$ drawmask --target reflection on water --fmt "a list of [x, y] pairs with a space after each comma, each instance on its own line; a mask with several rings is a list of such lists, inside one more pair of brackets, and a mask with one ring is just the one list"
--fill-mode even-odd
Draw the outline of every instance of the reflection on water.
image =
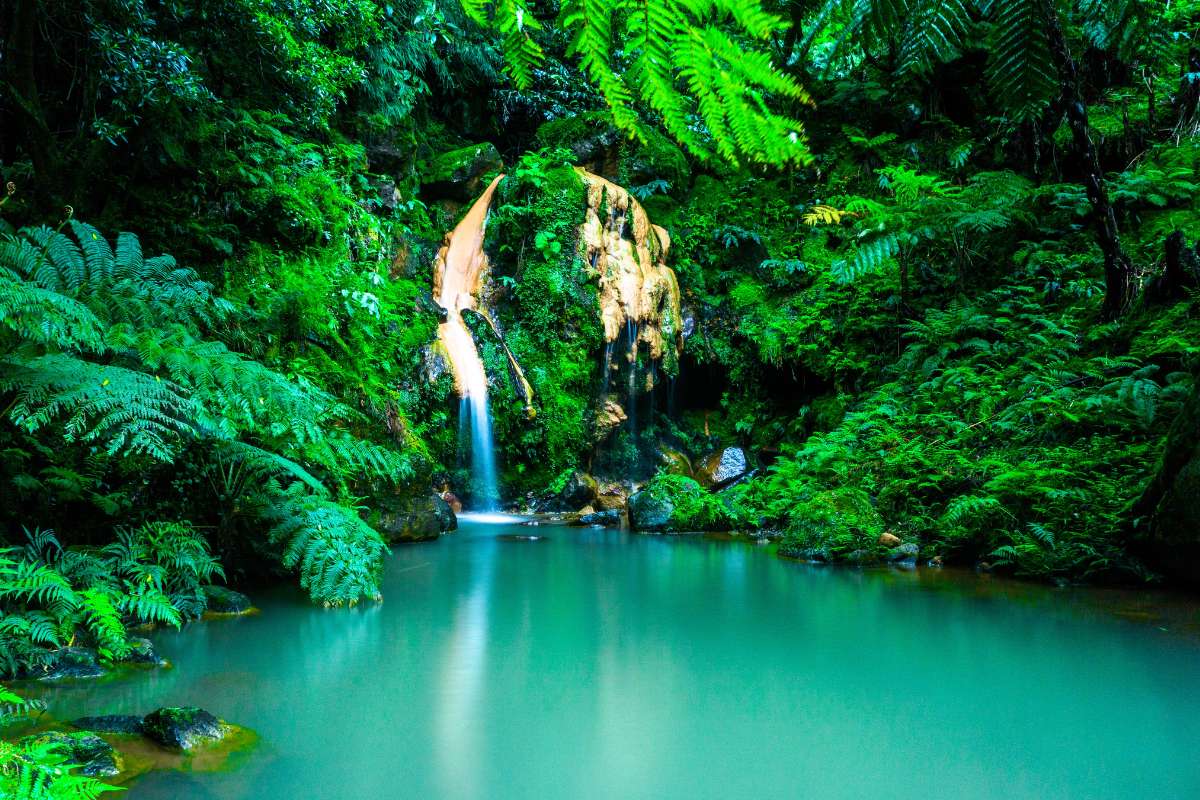
[[261, 616], [213, 621], [155, 635], [159, 648], [176, 666], [129, 680], [48, 690], [50, 706], [64, 719], [86, 713], [145, 712], [162, 704], [198, 704], [260, 733], [262, 744], [247, 767], [224, 775], [156, 774], [140, 780], [129, 800], [168, 798], [488, 798], [912, 798], [1197, 798], [1200, 791], [1194, 748], [1200, 737], [1200, 620], [1195, 603], [1136, 592], [1060, 590], [947, 571], [833, 569], [781, 561], [764, 548], [698, 538], [640, 537], [610, 530], [539, 526], [542, 543], [503, 540], [530, 528], [465, 520], [459, 532], [436, 542], [396, 549], [388, 563], [384, 604], [340, 611], [313, 608], [289, 588], [257, 598]]

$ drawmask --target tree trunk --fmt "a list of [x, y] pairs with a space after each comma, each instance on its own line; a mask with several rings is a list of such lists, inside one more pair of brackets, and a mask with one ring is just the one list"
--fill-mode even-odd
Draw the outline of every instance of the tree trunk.
[[1102, 314], [1108, 318], [1114, 318], [1128, 309], [1136, 297], [1138, 286], [1132, 263], [1121, 247], [1116, 217], [1105, 187], [1097, 150], [1091, 136], [1087, 109], [1080, 92], [1077, 68], [1068, 48], [1053, 0], [1043, 0], [1049, 44], [1058, 63], [1066, 114], [1076, 150], [1081, 159], [1084, 171], [1083, 184], [1092, 207], [1096, 237], [1104, 258], [1105, 280], [1105, 295]]

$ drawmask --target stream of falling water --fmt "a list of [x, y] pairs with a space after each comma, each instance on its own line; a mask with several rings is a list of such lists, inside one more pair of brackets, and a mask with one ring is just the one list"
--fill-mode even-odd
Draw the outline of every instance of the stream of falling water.
[[483, 245], [485, 226], [492, 196], [503, 174], [495, 178], [451, 233], [444, 250], [439, 301], [447, 312], [447, 320], [439, 327], [439, 336], [447, 352], [461, 399], [459, 420], [469, 420], [471, 451], [472, 492], [477, 506], [484, 510], [495, 510], [499, 499], [496, 459], [488, 397], [487, 375], [473, 338], [463, 319], [461, 311], [475, 308], [475, 293], [481, 272], [486, 263]]

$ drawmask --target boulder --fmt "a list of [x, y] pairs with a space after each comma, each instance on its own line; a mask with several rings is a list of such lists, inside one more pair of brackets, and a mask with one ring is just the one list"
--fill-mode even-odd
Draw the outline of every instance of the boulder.
[[207, 608], [209, 612], [220, 614], [244, 614], [250, 611], [252, 607], [252, 602], [248, 596], [228, 588], [214, 585], [206, 585], [203, 589], [207, 602]]
[[665, 447], [661, 447], [658, 452], [658, 461], [668, 474], [674, 474], [692, 477], [693, 473], [691, 462], [683, 452]]
[[484, 189], [484, 177], [491, 172], [498, 172], [502, 166], [502, 161], [495, 145], [484, 142], [443, 153], [434, 158], [421, 180], [423, 193], [430, 199], [448, 199], [465, 203], [474, 200]]
[[145, 736], [162, 745], [183, 750], [190, 750], [200, 745], [221, 740], [229, 731], [229, 727], [207, 711], [196, 707], [163, 707], [150, 713], [143, 718], [143, 731]]
[[643, 490], [634, 494], [629, 498], [628, 505], [631, 527], [636, 530], [649, 531], [662, 531], [667, 529], [675, 509], [674, 504], [669, 498], [655, 493]]
[[82, 647], [63, 647], [53, 653], [53, 665], [48, 673], [40, 677], [44, 680], [56, 680], [74, 678], [90, 678], [101, 677], [104, 673], [104, 669], [99, 665], [96, 651], [90, 648]]
[[614, 491], [610, 491], [599, 495], [595, 500], [593, 504], [598, 511], [623, 510], [627, 504], [627, 499], [624, 494]]
[[123, 765], [120, 755], [113, 746], [97, 735], [86, 731], [75, 732], [48, 732], [28, 736], [22, 739], [22, 744], [29, 746], [34, 745], [49, 746], [62, 755], [68, 763], [81, 765], [81, 774], [91, 777], [111, 777], [120, 773]]
[[433, 493], [416, 498], [410, 505], [407, 513], [382, 513], [378, 524], [378, 528], [389, 544], [432, 540], [438, 538], [440, 534], [457, 529], [457, 517], [450, 504], [439, 495]]
[[168, 662], [158, 654], [153, 645], [148, 639], [140, 637], [129, 637], [126, 642], [130, 645], [130, 651], [120, 660], [125, 663], [142, 664], [156, 666], [165, 666]]
[[78, 718], [71, 723], [74, 727], [87, 731], [103, 733], [138, 735], [143, 733], [143, 719], [135, 715], [100, 715]]
[[896, 562], [905, 562], [910, 561], [915, 562], [919, 552], [919, 546], [914, 543], [904, 543], [897, 547], [893, 551], [889, 556], [889, 560]]
[[591, 503], [599, 495], [599, 488], [596, 480], [591, 475], [577, 470], [569, 478], [559, 494], [559, 498], [565, 507], [576, 509], [583, 507]]
[[463, 509], [462, 501], [451, 491], [446, 491], [441, 494], [442, 499], [448, 504], [452, 512], [456, 515], [461, 513]]
[[902, 544], [902, 540], [893, 533], [885, 531], [878, 536], [878, 544], [890, 548], [898, 547]]
[[696, 478], [701, 485], [711, 488], [721, 488], [735, 481], [745, 475], [748, 471], [748, 462], [745, 452], [739, 447], [726, 447], [711, 454], [705, 459], [696, 471]]
[[609, 509], [581, 515], [578, 520], [578, 524], [583, 525], [595, 525], [607, 527], [614, 527], [620, 525], [622, 516], [621, 511], [616, 509]]

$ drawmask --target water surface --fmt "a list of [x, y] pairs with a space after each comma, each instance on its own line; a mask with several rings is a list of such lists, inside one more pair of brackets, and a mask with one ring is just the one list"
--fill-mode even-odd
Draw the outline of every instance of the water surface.
[[[197, 704], [260, 733], [262, 744], [247, 766], [221, 774], [154, 773], [133, 785], [129, 800], [192, 798], [387, 798], [520, 800], [810, 798], [1200, 798], [1200, 644], [1195, 607], [1183, 603], [1166, 616], [1137, 594], [1055, 590], [944, 573], [830, 569], [778, 560], [763, 547], [691, 537], [640, 537], [618, 532], [469, 522], [438, 542], [397, 548], [388, 562], [384, 604], [347, 611], [316, 609], [291, 589], [257, 596], [260, 616], [204, 622], [153, 636], [174, 667], [119, 682], [55, 689], [47, 698], [55, 714], [145, 712], [164, 704]], [[497, 536], [541, 532], [547, 541], [511, 541]]]

